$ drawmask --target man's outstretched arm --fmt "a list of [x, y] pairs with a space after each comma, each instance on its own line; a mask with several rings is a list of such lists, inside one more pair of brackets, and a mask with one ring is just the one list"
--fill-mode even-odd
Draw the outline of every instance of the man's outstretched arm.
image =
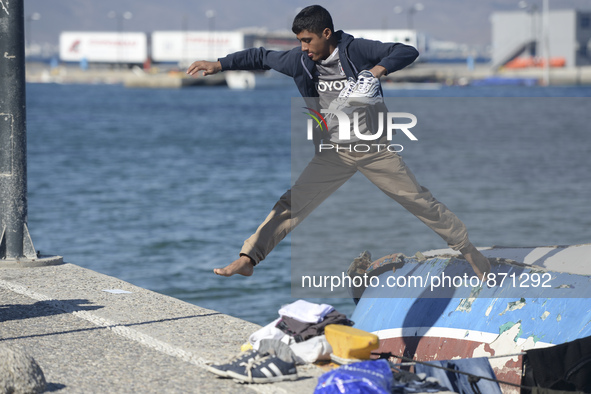
[[191, 64], [187, 70], [187, 74], [192, 76], [196, 74], [200, 71], [203, 71], [203, 76], [214, 74], [218, 73], [218, 72], [222, 71], [222, 67], [220, 61], [211, 62], [213, 61], [196, 61]]

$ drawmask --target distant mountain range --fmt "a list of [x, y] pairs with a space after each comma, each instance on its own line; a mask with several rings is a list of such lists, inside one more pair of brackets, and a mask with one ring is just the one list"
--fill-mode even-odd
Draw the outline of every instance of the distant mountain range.
[[[156, 30], [231, 30], [250, 27], [265, 28], [269, 30], [289, 30], [294, 16], [299, 9], [310, 4], [321, 4], [332, 13], [336, 29], [355, 29], [406, 28], [411, 24], [416, 29], [424, 32], [437, 39], [462, 43], [486, 45], [490, 42], [490, 14], [496, 11], [519, 10], [519, 5], [529, 7], [534, 4], [541, 10], [543, 0], [529, 0], [522, 2], [515, 0], [367, 0], [363, 1], [341, 0], [312, 1], [290, 0], [170, 0], [164, 1], [150, 0], [25, 0], [25, 11], [27, 22], [27, 31], [31, 42], [57, 44], [61, 31], [137, 31], [150, 32]], [[591, 11], [591, 0], [549, 0], [552, 9], [574, 8]], [[418, 3], [422, 3], [422, 11], [408, 12]], [[40, 20], [31, 20], [34, 13], [40, 14]]]

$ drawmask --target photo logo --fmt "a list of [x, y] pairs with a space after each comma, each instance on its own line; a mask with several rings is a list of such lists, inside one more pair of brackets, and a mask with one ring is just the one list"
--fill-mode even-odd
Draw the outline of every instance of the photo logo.
[[[360, 128], [359, 112], [353, 112], [353, 119], [351, 120], [349, 115], [343, 111], [335, 109], [321, 109], [320, 112], [308, 107], [303, 107], [312, 112], [306, 113], [310, 118], [307, 122], [307, 140], [313, 140], [313, 136], [314, 120], [321, 131], [327, 131], [332, 132], [332, 138], [336, 137], [340, 143], [348, 141], [352, 143], [347, 146], [331, 143], [321, 143], [318, 151], [334, 149], [339, 150], [346, 149], [350, 151], [361, 152], [379, 151], [381, 149], [386, 149], [393, 152], [401, 152], [404, 148], [399, 144], [393, 144], [389, 145], [382, 143], [367, 144], [359, 142], [379, 141], [383, 141], [384, 134], [387, 141], [391, 141], [397, 129], [401, 131], [412, 141], [418, 141], [418, 139], [409, 129], [417, 125], [417, 120], [416, 116], [410, 113], [402, 112], [378, 112], [378, 127], [376, 131], [368, 133], [361, 133]], [[335, 119], [338, 123], [338, 133], [329, 129], [326, 117], [332, 120]], [[410, 120], [410, 122], [401, 123], [397, 123], [397, 119], [403, 119]], [[323, 114], [328, 116], [324, 117]]]
[[[306, 114], [316, 121], [321, 130], [323, 130], [328, 131], [328, 127], [326, 119], [317, 111], [313, 109], [308, 107], [303, 108], [307, 109], [313, 113], [304, 113]], [[309, 130], [310, 128], [312, 126], [309, 126]]]

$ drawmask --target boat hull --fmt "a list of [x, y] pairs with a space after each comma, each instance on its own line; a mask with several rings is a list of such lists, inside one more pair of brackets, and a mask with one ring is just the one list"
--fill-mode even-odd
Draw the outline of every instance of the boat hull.
[[[501, 286], [491, 281], [480, 286], [461, 288], [451, 286], [432, 289], [427, 286], [390, 287], [386, 286], [366, 287], [352, 316], [356, 328], [375, 333], [380, 339], [379, 352], [421, 361], [448, 360], [461, 358], [488, 357], [498, 379], [517, 384], [521, 381], [522, 351], [551, 346], [591, 335], [591, 305], [587, 293], [591, 276], [584, 260], [591, 256], [590, 245], [583, 245], [577, 250], [553, 247], [543, 251], [533, 247], [529, 250], [501, 248], [484, 250], [484, 254], [491, 259], [493, 275], [510, 280]], [[427, 259], [393, 257], [391, 270], [383, 260], [380, 265], [382, 273], [376, 275], [380, 284], [393, 283], [398, 278], [405, 279], [398, 284], [409, 283], [411, 276], [424, 278], [459, 277], [470, 270], [468, 264], [457, 256], [427, 256]], [[557, 261], [574, 273], [548, 270], [548, 266], [557, 267]], [[534, 287], [531, 279], [534, 274], [545, 275], [546, 282], [536, 281], [539, 286]], [[519, 392], [516, 388], [501, 385], [504, 392]], [[511, 280], [529, 277], [529, 287], [523, 287], [528, 283]], [[577, 256], [575, 265], [568, 262]]]

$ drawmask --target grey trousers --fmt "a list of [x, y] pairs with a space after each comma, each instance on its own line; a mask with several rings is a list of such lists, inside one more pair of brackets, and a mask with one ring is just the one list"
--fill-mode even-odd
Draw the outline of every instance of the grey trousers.
[[459, 250], [470, 245], [465, 225], [443, 204], [434, 198], [430, 191], [418, 183], [410, 170], [398, 154], [384, 150], [372, 153], [352, 153], [345, 151], [325, 150], [315, 155], [294, 184], [279, 200], [267, 217], [254, 234], [245, 241], [240, 253], [251, 257], [256, 264], [263, 260], [279, 242], [329, 196], [357, 172], [358, 170], [387, 195], [413, 214], [445, 240], [452, 249]]

